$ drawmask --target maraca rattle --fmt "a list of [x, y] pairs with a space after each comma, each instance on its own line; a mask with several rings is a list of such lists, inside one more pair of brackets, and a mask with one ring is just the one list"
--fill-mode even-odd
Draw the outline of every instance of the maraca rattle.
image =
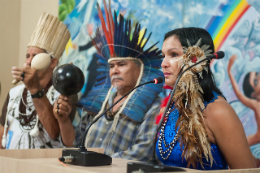
[[[44, 53], [40, 53], [36, 55], [35, 55], [33, 59], [32, 60], [31, 64], [31, 68], [33, 68], [37, 70], [43, 70], [49, 67], [49, 66], [51, 62], [51, 54]], [[20, 81], [16, 79], [15, 79], [11, 82], [15, 85]]]
[[52, 83], [54, 87], [57, 91], [63, 95], [68, 96], [70, 96], [78, 93], [82, 88], [84, 84], [84, 75], [82, 71], [76, 66], [72, 64], [67, 64], [59, 66], [55, 71], [54, 71], [52, 79]]

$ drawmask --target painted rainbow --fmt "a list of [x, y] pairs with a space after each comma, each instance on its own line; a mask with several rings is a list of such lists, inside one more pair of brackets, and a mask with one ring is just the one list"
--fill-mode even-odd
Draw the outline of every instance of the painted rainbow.
[[205, 29], [210, 33], [213, 39], [215, 46], [215, 51], [218, 51], [221, 47], [232, 30], [236, 25], [245, 12], [249, 9], [250, 5], [248, 4], [246, 0], [235, 0], [234, 3], [230, 3], [226, 4], [227, 5], [222, 4], [219, 6], [219, 10], [223, 12], [223, 16], [213, 16]]

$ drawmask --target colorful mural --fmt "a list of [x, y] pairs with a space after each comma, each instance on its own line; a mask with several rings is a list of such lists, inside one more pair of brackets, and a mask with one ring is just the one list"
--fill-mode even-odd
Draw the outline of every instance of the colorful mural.
[[215, 78], [217, 79], [218, 85], [227, 99], [227, 100], [235, 110], [244, 127], [247, 138], [253, 154], [256, 158], [260, 158], [260, 133], [259, 129], [260, 121], [260, 79], [259, 75], [260, 67], [259, 49], [260, 23], [260, 1], [256, 1], [250, 0], [246, 1], [240, 0], [242, 1], [236, 1], [232, 4], [228, 4], [218, 7], [223, 9], [222, 23], [219, 18], [212, 18], [212, 25], [208, 27], [208, 30], [212, 35], [214, 39], [216, 50], [223, 50], [226, 55], [224, 59], [220, 61], [214, 61], [211, 66], [214, 72]]
[[[111, 7], [117, 13], [121, 13], [127, 18], [131, 18], [134, 24], [139, 20], [143, 28], [147, 28], [148, 32], [152, 32], [151, 40], [147, 46], [159, 41], [158, 47], [161, 48], [163, 39], [165, 33], [175, 28], [192, 26], [205, 28], [211, 34], [214, 41], [216, 50], [223, 50], [226, 54], [224, 59], [213, 61], [211, 65], [218, 87], [221, 89], [227, 100], [235, 110], [243, 125], [252, 151], [256, 158], [260, 158], [260, 132], [258, 124], [260, 125], [260, 57], [260, 1], [256, 0], [176, 0], [144, 0], [140, 1], [130, 0], [111, 0]], [[100, 24], [97, 13], [96, 4], [98, 2], [103, 10], [103, 5], [102, 0], [61, 0], [59, 10], [60, 19], [67, 25], [71, 34], [71, 38], [62, 57], [60, 64], [72, 62], [80, 68], [84, 73], [87, 82], [81, 92], [81, 97], [85, 97], [93, 85], [97, 74], [96, 69], [96, 63], [95, 50], [91, 43], [90, 35]]]

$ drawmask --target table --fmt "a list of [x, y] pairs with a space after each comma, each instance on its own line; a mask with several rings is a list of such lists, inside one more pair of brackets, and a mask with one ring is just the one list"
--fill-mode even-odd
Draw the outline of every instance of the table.
[[[53, 173], [51, 172], [60, 173], [118, 173], [122, 173], [126, 172], [126, 167], [128, 162], [134, 162], [125, 159], [113, 158], [112, 165], [96, 167], [85, 167], [73, 165], [66, 164], [65, 166], [58, 161], [58, 159], [61, 155], [63, 149], [33, 149], [27, 150], [0, 150], [0, 173]], [[187, 172], [198, 173], [206, 173], [210, 172], [215, 173], [219, 172], [222, 173], [259, 173], [260, 169], [243, 169], [235, 170], [213, 171], [202, 171], [184, 168]], [[100, 153], [104, 153], [104, 150], [100, 148], [89, 148], [90, 151], [95, 151]]]

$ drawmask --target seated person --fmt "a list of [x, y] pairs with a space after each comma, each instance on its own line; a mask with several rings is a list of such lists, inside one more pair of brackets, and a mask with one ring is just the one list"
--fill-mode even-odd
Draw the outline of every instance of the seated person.
[[[78, 105], [84, 109], [82, 119], [75, 131], [68, 117], [71, 107], [67, 97], [61, 95], [55, 104], [53, 110], [60, 127], [62, 140], [65, 146], [72, 147], [74, 142], [74, 147], [79, 147], [84, 132], [89, 125], [96, 117], [100, 115], [114, 103], [118, 101], [121, 97], [138, 85], [149, 81], [164, 74], [159, 70], [161, 61], [160, 51], [154, 48], [154, 45], [144, 51], [144, 47], [149, 38], [144, 42], [144, 36], [140, 34], [140, 25], [137, 23], [134, 34], [130, 34], [130, 28], [127, 27], [122, 30], [123, 26], [130, 26], [130, 21], [125, 19], [120, 15], [120, 21], [113, 21], [112, 14], [105, 17], [111, 22], [107, 24], [108, 32], [106, 29], [106, 25], [101, 15], [102, 30], [97, 30], [94, 40], [100, 60], [98, 70], [100, 73], [97, 77], [97, 82], [88, 94], [86, 98], [82, 98]], [[160, 102], [158, 95], [162, 89], [162, 84], [148, 84], [138, 88], [124, 98], [94, 124], [86, 136], [85, 147], [92, 148], [104, 148], [105, 154], [113, 157], [146, 161], [150, 158], [152, 152], [153, 139], [155, 135], [156, 126], [155, 121], [155, 115], [159, 112]], [[114, 22], [114, 27], [109, 24]], [[100, 8], [98, 13], [102, 15]], [[116, 15], [114, 19], [119, 19]]]
[[[159, 159], [163, 164], [175, 166], [202, 169], [227, 169], [229, 165], [230, 169], [249, 168], [255, 168], [256, 166], [252, 154], [248, 145], [243, 127], [238, 117], [233, 109], [225, 99], [220, 90], [216, 87], [210, 67], [210, 61], [204, 61], [204, 62], [192, 68], [184, 73], [177, 85], [176, 91], [170, 101], [170, 106], [165, 109], [169, 110], [165, 113], [165, 118], [160, 128], [158, 140], [157, 138], [156, 152]], [[163, 58], [162, 66], [165, 78], [165, 84], [172, 87], [175, 85], [178, 76], [180, 72], [186, 69], [190, 66], [206, 58], [209, 54], [214, 52], [214, 46], [213, 41], [210, 35], [206, 30], [199, 28], [180, 28], [166, 33], [163, 44], [162, 51]]]
[[[0, 121], [0, 134], [1, 142], [0, 147], [8, 149], [23, 149], [46, 148], [53, 148], [62, 147], [61, 143], [58, 139], [60, 131], [57, 121], [53, 114], [53, 103], [58, 99], [59, 94], [52, 85], [52, 78], [53, 70], [56, 66], [70, 37], [70, 34], [67, 28], [58, 18], [46, 13], [44, 13], [39, 20], [36, 28], [33, 33], [27, 49], [25, 64], [23, 68], [12, 67], [12, 73], [14, 78], [18, 80], [22, 80], [23, 84], [12, 88], [9, 93], [4, 104]], [[51, 63], [46, 70], [37, 71], [31, 67], [31, 62], [35, 55], [40, 53], [52, 53]], [[60, 24], [58, 25], [49, 24], [53, 22]], [[5, 129], [9, 132], [4, 133]], [[45, 32], [47, 30], [50, 32]]]

